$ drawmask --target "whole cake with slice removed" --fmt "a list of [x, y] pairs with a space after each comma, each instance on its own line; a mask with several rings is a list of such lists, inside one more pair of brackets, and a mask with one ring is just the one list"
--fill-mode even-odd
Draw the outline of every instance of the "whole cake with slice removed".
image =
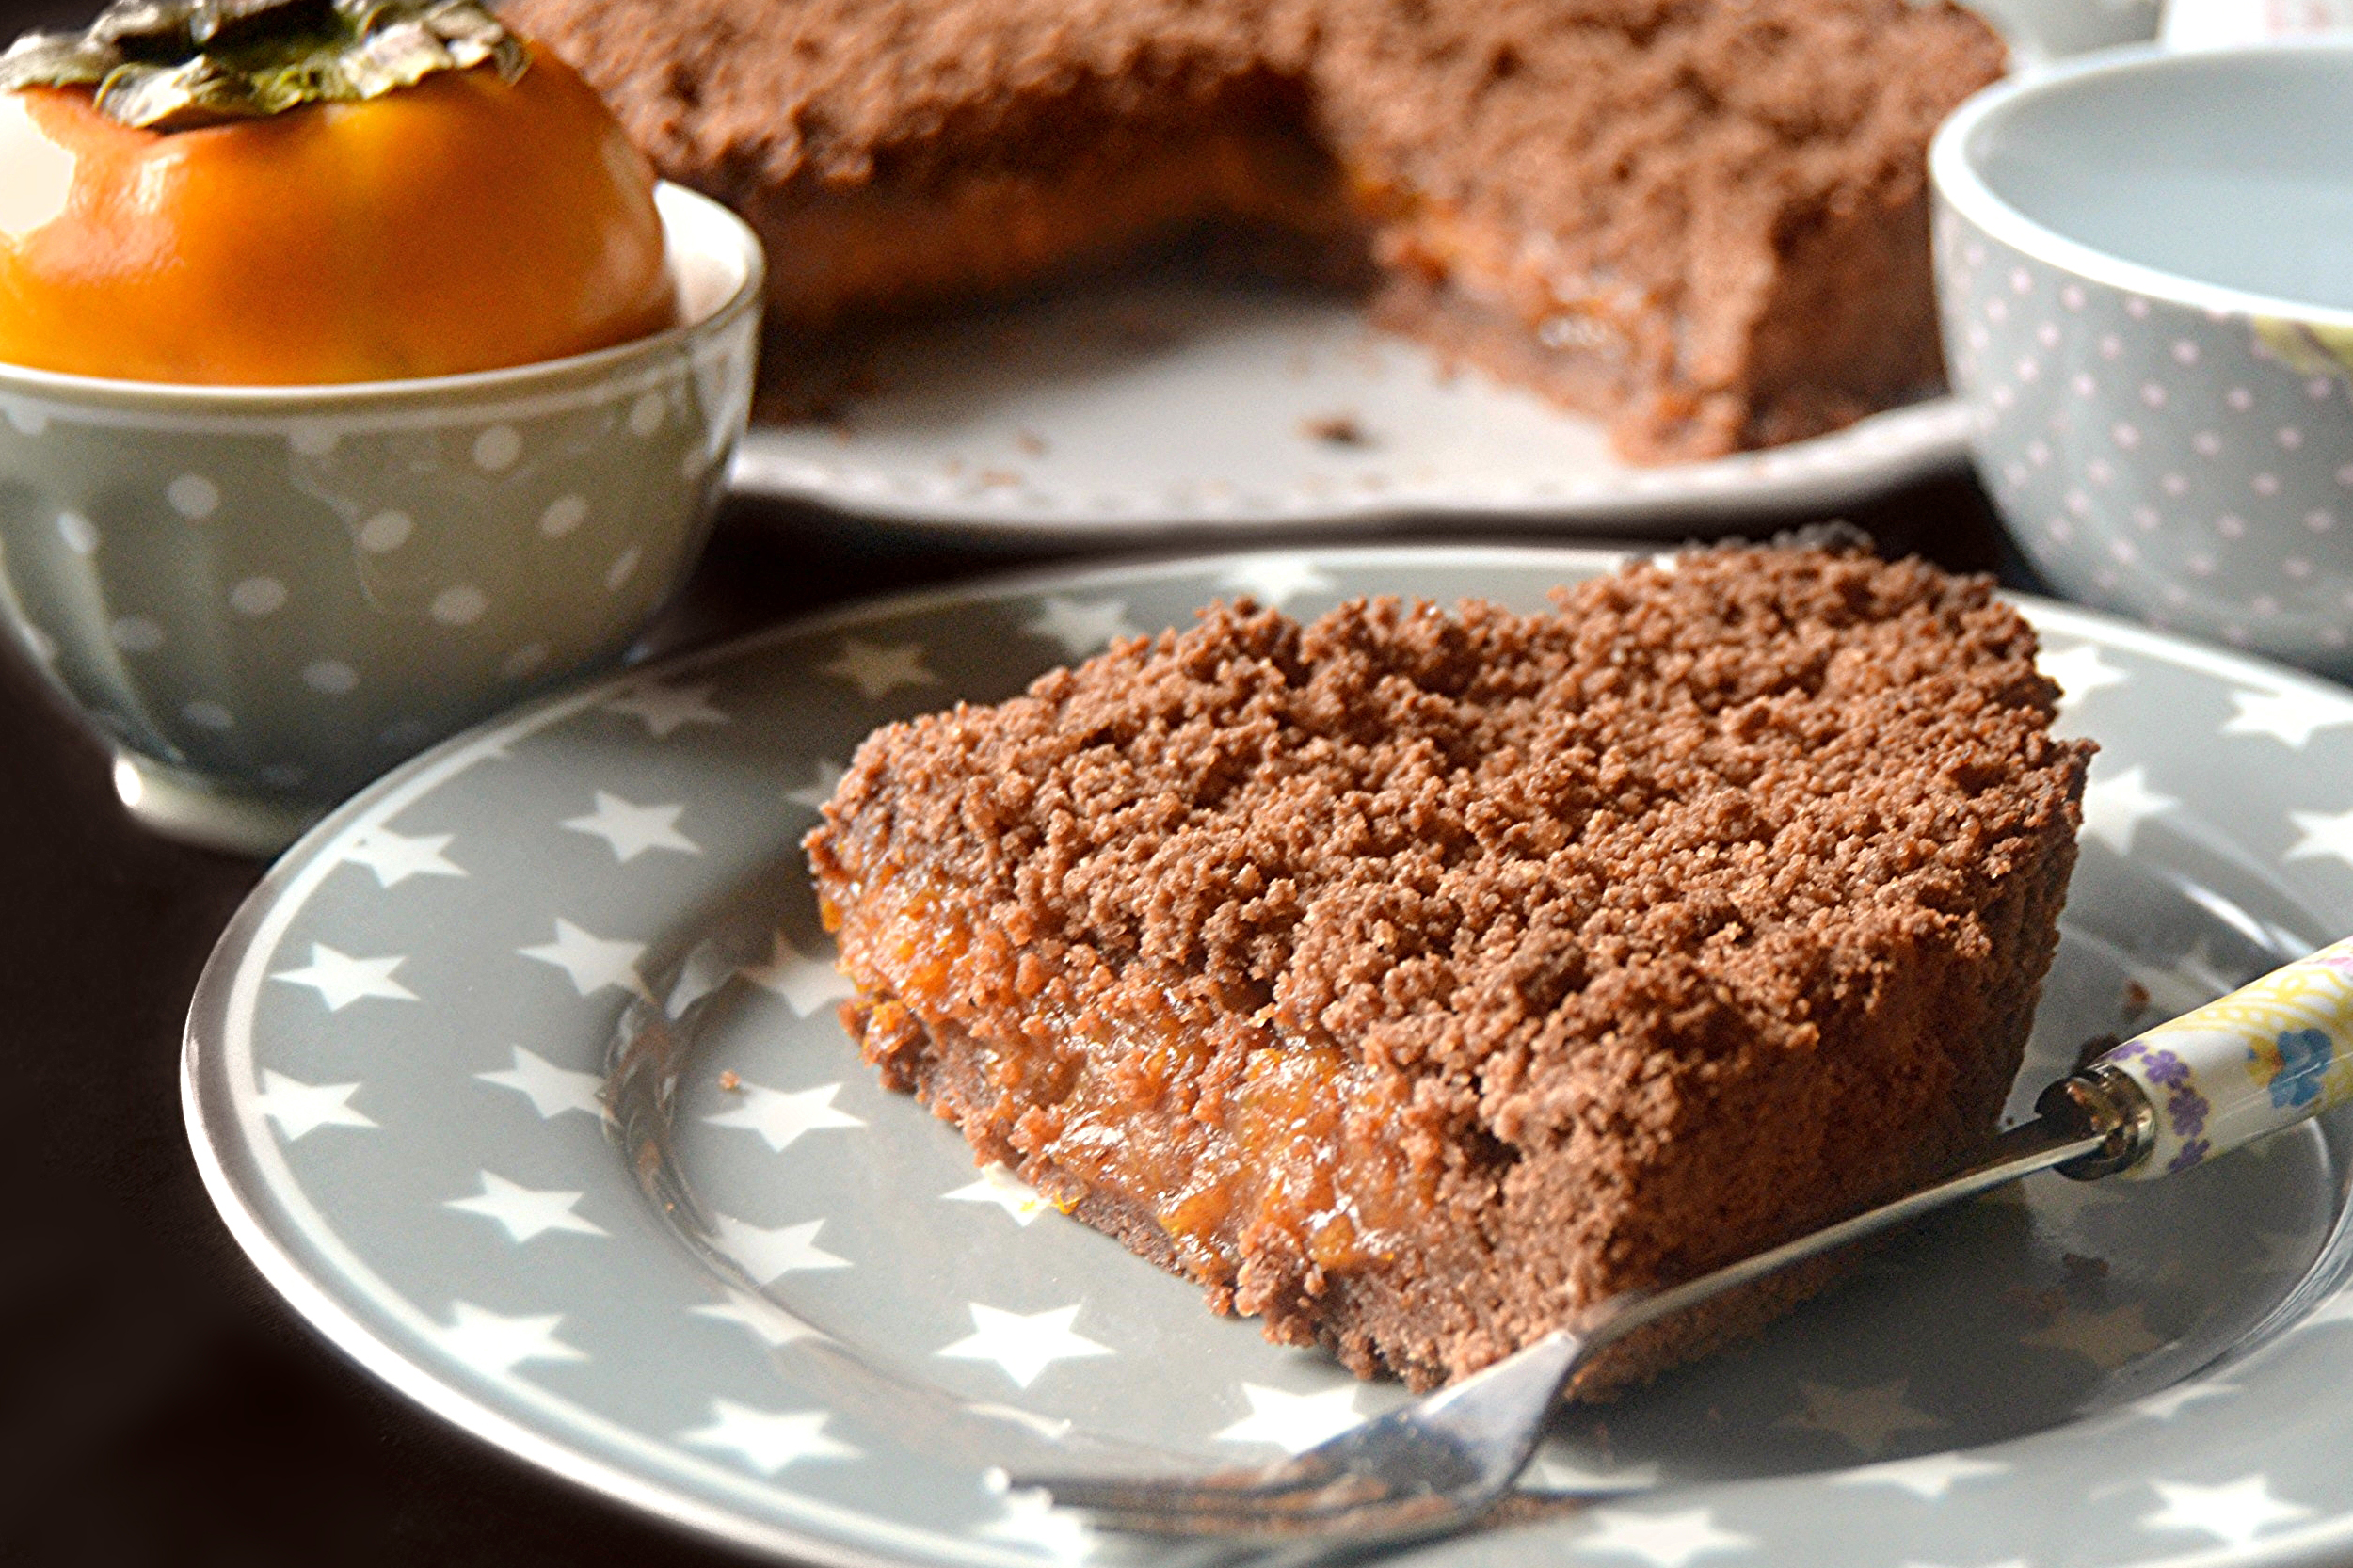
[[[1204, 1286], [1217, 1309], [1262, 1315], [1270, 1337], [1327, 1346], [1353, 1369], [1432, 1385], [1506, 1355], [1599, 1299], [1685, 1278], [1882, 1198], [1990, 1136], [2021, 1057], [2070, 872], [2089, 745], [2052, 738], [2055, 688], [2035, 671], [2032, 630], [1985, 582], [1823, 548], [1737, 548], [1693, 552], [1559, 592], [1554, 614], [1360, 600], [1305, 626], [1244, 601], [1038, 680], [1021, 697], [889, 725], [866, 741], [807, 847], [856, 1000], [844, 1011], [871, 1063], [1071, 1213]], [[1584, 1391], [1647, 1374], [1778, 1311], [1803, 1285], [1787, 1281], [1632, 1343], [1591, 1373]]]
[[1641, 460], [1698, 457], [1813, 435], [1931, 388], [1941, 379], [1929, 258], [1924, 152], [1937, 121], [2002, 69], [2003, 47], [1982, 21], [1943, 0], [508, 0], [504, 17], [552, 45], [595, 83], [664, 173], [736, 205], [767, 242], [774, 323], [801, 335], [850, 319], [1017, 287], [1207, 220], [1288, 234], [1289, 264], [1363, 279], [1381, 319], [1609, 421], [1621, 452]]

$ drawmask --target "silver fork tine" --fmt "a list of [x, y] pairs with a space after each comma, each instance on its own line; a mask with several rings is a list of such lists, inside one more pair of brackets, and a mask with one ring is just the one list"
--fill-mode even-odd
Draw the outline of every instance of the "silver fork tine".
[[1328, 1473], [1246, 1484], [1228, 1484], [1211, 1477], [1178, 1480], [1131, 1480], [1074, 1476], [1043, 1476], [1014, 1479], [1007, 1483], [1010, 1489], [1048, 1491], [1056, 1505], [1097, 1512], [1156, 1511], [1193, 1506], [1233, 1512], [1283, 1506], [1283, 1499], [1313, 1494], [1337, 1479]]
[[1431, 1535], [1467, 1522], [1469, 1515], [1446, 1497], [1426, 1496], [1289, 1514], [1243, 1514], [1191, 1510], [1158, 1512], [1129, 1512], [1096, 1517], [1096, 1523], [1123, 1532], [1168, 1537], [1215, 1538], [1244, 1544], [1306, 1537], [1328, 1542], [1341, 1538], [1358, 1545]]
[[[1370, 1529], [1369, 1514], [1390, 1512], [1396, 1528], [1418, 1530], [1463, 1508], [1449, 1496], [1465, 1487], [1486, 1489], [1508, 1481], [1523, 1464], [1558, 1390], [1587, 1348], [1577, 1337], [1562, 1332], [1434, 1397], [1361, 1424], [1276, 1466], [1260, 1472], [1228, 1471], [1176, 1480], [1043, 1476], [1009, 1480], [1009, 1486], [1046, 1489], [1056, 1505], [1086, 1511], [1112, 1528], [1152, 1534]], [[1525, 1431], [1524, 1443], [1495, 1445], [1496, 1432]]]

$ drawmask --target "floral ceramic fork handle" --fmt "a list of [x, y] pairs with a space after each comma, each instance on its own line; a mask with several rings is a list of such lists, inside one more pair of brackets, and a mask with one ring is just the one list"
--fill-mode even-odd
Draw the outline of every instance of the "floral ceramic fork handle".
[[2217, 1155], [2353, 1099], [2353, 937], [2292, 963], [2188, 1014], [2156, 1026], [2105, 1053], [2075, 1077], [2055, 1085], [2051, 1094], [2105, 1095], [2129, 1125], [2130, 1147], [2123, 1160], [2082, 1172], [2150, 1178], [2186, 1170]]

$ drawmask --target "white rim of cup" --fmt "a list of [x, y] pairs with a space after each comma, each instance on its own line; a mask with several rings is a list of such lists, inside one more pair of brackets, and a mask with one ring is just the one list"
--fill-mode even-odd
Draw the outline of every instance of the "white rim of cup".
[[536, 380], [600, 371], [632, 359], [702, 339], [758, 303], [765, 288], [765, 256], [757, 235], [740, 216], [721, 203], [689, 188], [665, 181], [657, 184], [655, 198], [664, 237], [664, 254], [675, 278], [682, 233], [692, 226], [724, 238], [698, 248], [696, 253], [715, 255], [740, 271], [739, 280], [714, 305], [661, 331], [584, 353], [488, 370], [402, 379], [345, 382], [235, 385], [150, 381], [82, 376], [0, 362], [0, 392], [67, 398], [102, 398], [118, 404], [151, 399], [175, 404], [201, 403], [231, 410], [286, 412], [350, 402], [516, 390]]
[[2158, 45], [2129, 45], [2025, 71], [1978, 92], [1948, 118], [1932, 140], [1929, 158], [1931, 184], [1948, 206], [1989, 236], [2029, 257], [2109, 287], [2201, 311], [2277, 318], [2353, 330], [2353, 311], [2243, 291], [2135, 263], [2064, 235], [2033, 220], [1993, 193], [1973, 164], [1970, 143], [1980, 128], [2023, 102], [2102, 77], [2226, 64], [2233, 59], [2322, 53], [2353, 58], [2353, 39], [2313, 38], [2220, 49], [2176, 52]]

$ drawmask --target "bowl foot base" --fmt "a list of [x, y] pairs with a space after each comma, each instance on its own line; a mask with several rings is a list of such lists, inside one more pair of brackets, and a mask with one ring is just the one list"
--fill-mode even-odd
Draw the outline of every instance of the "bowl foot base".
[[327, 812], [328, 804], [277, 796], [245, 793], [146, 757], [118, 751], [113, 767], [113, 782], [119, 798], [135, 818], [153, 832], [201, 847], [248, 856], [275, 856]]

